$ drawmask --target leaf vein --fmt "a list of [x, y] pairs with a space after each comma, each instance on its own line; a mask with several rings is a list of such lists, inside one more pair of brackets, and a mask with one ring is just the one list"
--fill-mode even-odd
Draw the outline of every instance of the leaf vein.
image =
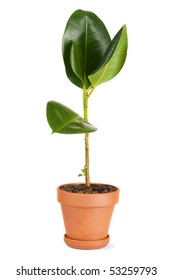
[[75, 117], [71, 119], [59, 128], [54, 132], [56, 132], [61, 130], [65, 127], [67, 126], [75, 120], [80, 118], [79, 114], [78, 116]]

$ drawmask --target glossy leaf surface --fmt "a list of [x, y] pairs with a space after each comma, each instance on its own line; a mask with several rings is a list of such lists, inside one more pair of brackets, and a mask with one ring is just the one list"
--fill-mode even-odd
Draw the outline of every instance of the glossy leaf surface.
[[67, 23], [62, 42], [62, 49], [63, 55], [66, 71], [68, 78], [77, 86], [83, 88], [84, 82], [87, 89], [91, 84], [88, 77], [99, 65], [103, 56], [111, 41], [109, 34], [104, 24], [94, 13], [88, 11], [78, 10], [72, 14]]
[[127, 42], [127, 35], [126, 26], [124, 25], [119, 31], [114, 38], [106, 51], [100, 64], [98, 68], [95, 70], [93, 74], [89, 75], [89, 79], [93, 86], [94, 87], [95, 87], [100, 84], [108, 81], [115, 77], [120, 71], [124, 64], [126, 58], [127, 48], [128, 43]]
[[50, 126], [52, 130], [52, 133], [56, 133], [54, 132], [65, 134], [69, 134], [88, 133], [93, 132], [97, 130], [97, 128], [91, 124], [89, 123], [76, 113], [69, 108], [60, 103], [53, 101], [49, 101], [47, 104], [47, 119]]
[[82, 84], [84, 84], [84, 66], [83, 62], [84, 63], [81, 50], [77, 44], [73, 42], [72, 45], [70, 55], [70, 62], [72, 69], [78, 78], [81, 80]]

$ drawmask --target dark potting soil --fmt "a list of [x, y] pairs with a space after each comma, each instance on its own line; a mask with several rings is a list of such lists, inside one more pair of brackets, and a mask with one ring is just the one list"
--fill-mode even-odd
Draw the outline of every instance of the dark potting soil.
[[72, 193], [87, 194], [99, 194], [113, 192], [117, 190], [117, 187], [111, 185], [101, 184], [91, 184], [91, 186], [87, 188], [85, 184], [68, 184], [70, 185], [65, 185], [60, 187], [61, 190]]

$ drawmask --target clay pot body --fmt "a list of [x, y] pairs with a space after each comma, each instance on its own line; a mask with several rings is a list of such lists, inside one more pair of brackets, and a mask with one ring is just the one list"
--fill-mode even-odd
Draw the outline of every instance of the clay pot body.
[[60, 187], [57, 188], [58, 200], [61, 204], [62, 211], [66, 233], [64, 236], [64, 240], [67, 245], [73, 248], [80, 249], [96, 249], [101, 248], [105, 246], [109, 243], [110, 238], [108, 234], [109, 227], [111, 218], [115, 204], [119, 201], [119, 191], [118, 187], [115, 192], [111, 192], [102, 194], [86, 194], [72, 193], [61, 190]]

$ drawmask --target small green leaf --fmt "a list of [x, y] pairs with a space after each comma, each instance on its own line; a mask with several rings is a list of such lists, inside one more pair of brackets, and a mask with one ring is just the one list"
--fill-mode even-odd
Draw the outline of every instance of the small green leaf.
[[89, 168], [85, 165], [83, 169], [81, 169], [82, 173], [78, 174], [79, 177], [83, 176], [87, 176], [86, 175], [88, 169]]
[[76, 113], [69, 108], [62, 104], [54, 101], [49, 101], [47, 104], [47, 119], [49, 124], [52, 129], [52, 133], [56, 133], [54, 132], [65, 134], [71, 134], [88, 133], [93, 132], [97, 130], [97, 128], [88, 122]]
[[120, 71], [124, 64], [126, 58], [127, 50], [127, 44], [128, 46], [127, 39], [127, 35], [126, 26], [124, 25], [119, 31], [114, 38], [106, 51], [100, 64], [96, 70], [88, 77], [93, 87], [95, 87], [100, 84], [108, 81], [115, 77]]

